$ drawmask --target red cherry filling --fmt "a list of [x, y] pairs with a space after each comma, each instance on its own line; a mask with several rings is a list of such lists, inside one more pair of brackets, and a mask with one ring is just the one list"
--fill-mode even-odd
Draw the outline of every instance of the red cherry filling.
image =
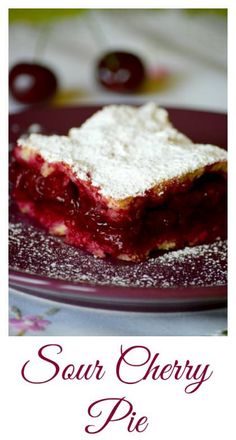
[[152, 191], [147, 192], [145, 196], [134, 199], [127, 209], [111, 209], [94, 188], [88, 186], [78, 180], [74, 182], [58, 167], [46, 177], [41, 176], [39, 160], [30, 167], [26, 164], [13, 161], [11, 168], [11, 178], [13, 185], [13, 196], [22, 209], [30, 203], [31, 208], [27, 213], [35, 218], [43, 225], [55, 234], [59, 231], [52, 229], [54, 225], [60, 223], [67, 227], [62, 233], [68, 243], [81, 247], [99, 256], [107, 254], [114, 256], [125, 255], [137, 261], [147, 256], [151, 251], [163, 246], [165, 242], [171, 243], [169, 247], [178, 248], [205, 242], [213, 242], [217, 237], [226, 238], [226, 179], [219, 173], [208, 173], [181, 188], [176, 182], [171, 184], [164, 200], [160, 201]]

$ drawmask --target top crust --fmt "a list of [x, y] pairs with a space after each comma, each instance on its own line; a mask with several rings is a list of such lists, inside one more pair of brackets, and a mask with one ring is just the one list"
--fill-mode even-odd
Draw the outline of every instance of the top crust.
[[226, 151], [216, 146], [211, 145], [195, 144], [188, 138], [173, 127], [168, 118], [168, 113], [153, 103], [149, 103], [138, 108], [121, 105], [104, 107], [90, 118], [79, 128], [73, 128], [69, 131], [68, 136], [46, 136], [38, 134], [32, 134], [27, 137], [18, 139], [18, 145], [22, 150], [22, 159], [26, 160], [33, 154], [39, 154], [48, 164], [63, 163], [70, 167], [76, 177], [95, 186], [100, 194], [118, 204], [122, 204], [124, 200], [143, 195], [147, 191], [153, 189], [156, 193], [160, 192], [167, 181], [175, 179], [182, 180], [187, 177], [192, 179], [202, 174], [207, 166], [216, 171], [221, 170], [225, 171], [227, 155]]

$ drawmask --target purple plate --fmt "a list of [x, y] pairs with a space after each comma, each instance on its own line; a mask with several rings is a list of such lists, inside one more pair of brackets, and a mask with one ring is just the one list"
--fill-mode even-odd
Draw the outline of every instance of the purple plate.
[[[166, 311], [189, 310], [226, 306], [227, 296], [227, 242], [219, 241], [214, 243], [161, 254], [139, 264], [104, 259], [98, 259], [74, 247], [67, 245], [59, 238], [50, 236], [36, 223], [19, 212], [13, 202], [10, 208], [9, 258], [10, 274], [10, 286], [27, 293], [52, 300], [78, 305], [118, 309], [153, 311]], [[79, 125], [100, 107], [91, 106], [74, 108], [39, 108], [27, 110], [10, 116], [10, 142], [14, 143], [21, 133], [27, 133], [32, 124], [43, 133], [66, 134], [69, 128]], [[227, 147], [227, 118], [224, 114], [168, 108], [173, 124], [196, 142], [217, 144], [223, 148]]]

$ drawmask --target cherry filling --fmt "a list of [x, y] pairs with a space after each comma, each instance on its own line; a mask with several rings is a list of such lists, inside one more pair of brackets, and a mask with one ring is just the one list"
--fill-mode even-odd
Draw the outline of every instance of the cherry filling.
[[66, 175], [59, 166], [50, 174], [46, 177], [42, 176], [40, 170], [42, 160], [34, 166], [30, 166], [26, 163], [13, 160], [10, 174], [13, 185], [13, 195], [22, 211], [35, 218], [52, 233], [65, 236], [66, 242], [85, 249], [101, 257], [107, 254], [114, 256], [124, 256], [137, 261], [146, 257], [154, 249], [164, 249], [181, 248], [187, 245], [211, 242], [218, 238], [226, 238], [226, 180], [224, 175], [220, 173], [207, 172], [193, 182], [181, 184], [174, 182], [166, 188], [164, 200], [149, 190], [145, 195], [134, 198], [127, 208], [121, 209], [109, 208], [106, 201], [89, 185]]
[[154, 235], [161, 234], [162, 239], [166, 236], [167, 241], [171, 240], [172, 236], [176, 248], [180, 248], [186, 245], [194, 245], [194, 244], [214, 241], [217, 237], [226, 238], [227, 229], [226, 220], [226, 180], [223, 175], [214, 173], [208, 173], [195, 180], [185, 192], [178, 192], [168, 199], [161, 207], [155, 208], [147, 209], [145, 213], [145, 221], [146, 227], [149, 231], [153, 231]]

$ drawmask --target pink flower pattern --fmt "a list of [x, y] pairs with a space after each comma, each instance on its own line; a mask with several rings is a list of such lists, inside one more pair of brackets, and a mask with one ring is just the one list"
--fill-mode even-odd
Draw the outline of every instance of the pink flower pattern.
[[[11, 310], [11, 314], [12, 314], [16, 315], [13, 317], [11, 316], [9, 320], [10, 326], [14, 328], [17, 332], [17, 336], [21, 336], [25, 335], [27, 331], [32, 331], [34, 332], [43, 331], [51, 324], [50, 320], [46, 319], [42, 316], [38, 315], [22, 315], [21, 310], [18, 309], [20, 308], [12, 307]], [[52, 315], [58, 312], [60, 310], [56, 308], [52, 308], [54, 309], [49, 309], [46, 313], [46, 315]]]
[[41, 319], [40, 317], [32, 315], [26, 315], [21, 318], [10, 318], [10, 324], [17, 329], [21, 331], [25, 331], [30, 330], [34, 331], [43, 330], [50, 324], [50, 320]]

